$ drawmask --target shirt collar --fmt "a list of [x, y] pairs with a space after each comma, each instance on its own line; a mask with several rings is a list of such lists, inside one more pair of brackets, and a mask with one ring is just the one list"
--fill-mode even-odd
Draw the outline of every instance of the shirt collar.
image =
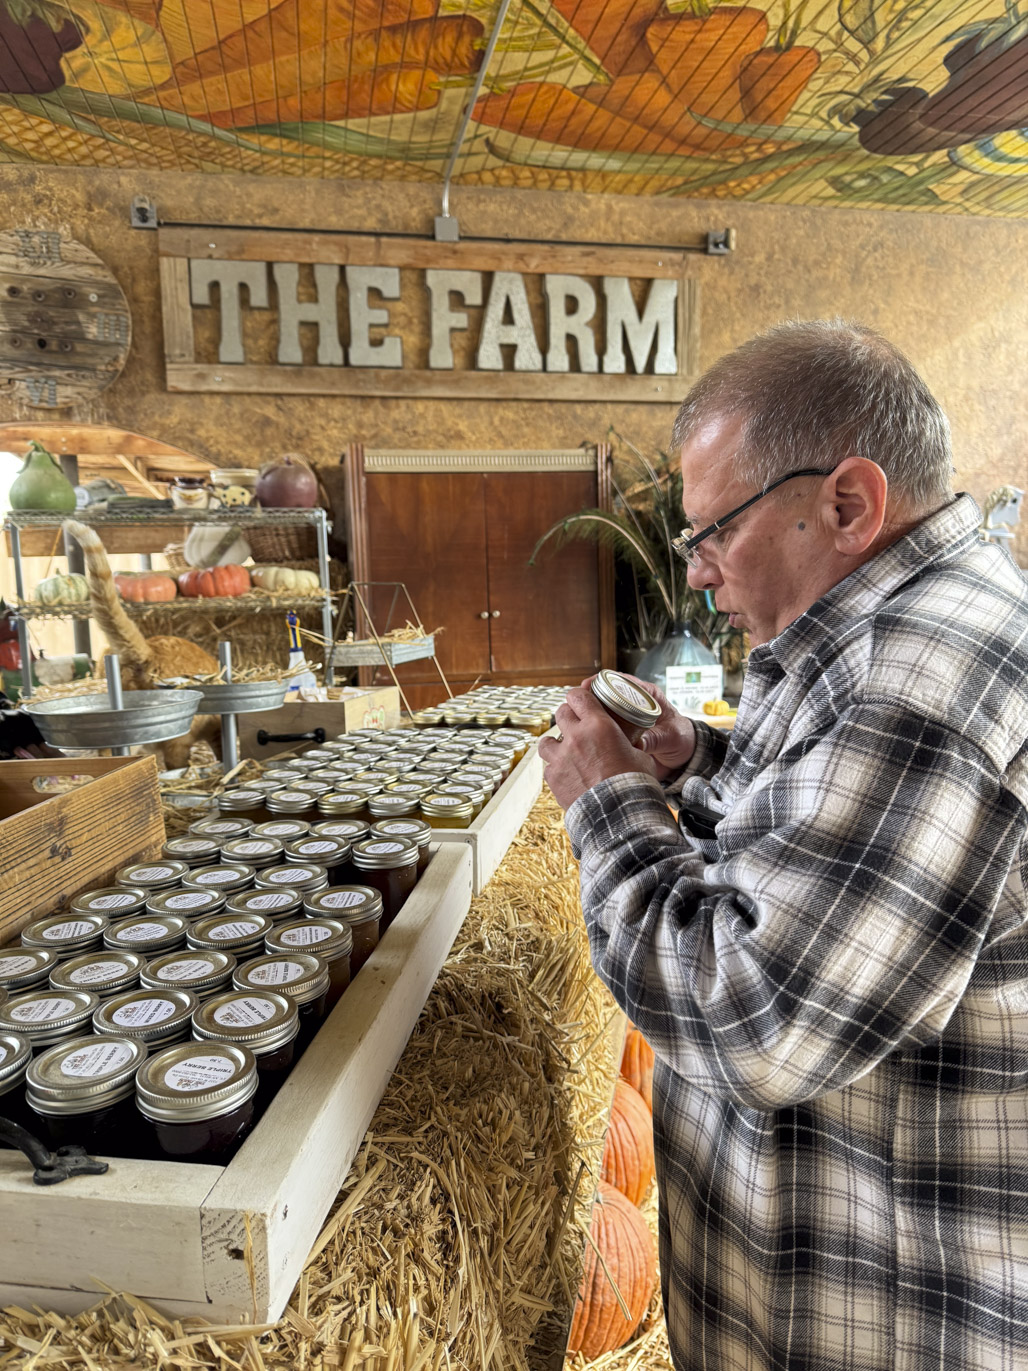
[[775, 660], [784, 672], [797, 671], [803, 662], [809, 663], [812, 652], [838, 637], [840, 633], [873, 612], [905, 584], [923, 573], [929, 566], [960, 554], [977, 539], [982, 515], [972, 496], [962, 493], [836, 585], [769, 642], [751, 650], [750, 667]]

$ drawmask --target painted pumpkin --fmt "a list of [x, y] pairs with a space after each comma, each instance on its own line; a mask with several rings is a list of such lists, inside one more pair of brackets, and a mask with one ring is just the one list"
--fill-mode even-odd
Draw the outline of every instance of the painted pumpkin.
[[310, 570], [276, 566], [253, 567], [251, 574], [252, 582], [260, 588], [269, 591], [289, 591], [301, 594], [310, 594], [317, 591], [320, 586], [318, 574]]
[[35, 599], [42, 605], [87, 603], [89, 599], [88, 584], [84, 575], [76, 573], [54, 575], [41, 580], [35, 588]]
[[228, 564], [207, 569], [195, 569], [178, 575], [178, 586], [182, 596], [210, 598], [236, 596], [246, 593], [250, 588], [250, 575], [247, 569], [241, 566]]
[[654, 1063], [654, 1052], [641, 1033], [634, 1025], [629, 1024], [625, 1039], [620, 1069], [620, 1075], [640, 1093], [648, 1108], [652, 1111], [652, 1082]]
[[125, 600], [137, 603], [165, 602], [176, 598], [178, 593], [175, 581], [171, 576], [152, 572], [138, 574], [124, 573], [114, 574], [114, 582], [120, 596]]
[[[641, 1213], [621, 1192], [600, 1179], [590, 1225], [590, 1241], [586, 1249], [582, 1283], [576, 1304], [568, 1342], [568, 1353], [581, 1352], [586, 1359], [593, 1359], [624, 1345], [631, 1337], [647, 1312], [656, 1280], [656, 1254], [652, 1235]], [[628, 1311], [626, 1319], [610, 1281], [614, 1281]]]
[[641, 1095], [625, 1080], [619, 1079], [616, 1085], [602, 1161], [602, 1178], [614, 1186], [634, 1204], [639, 1205], [654, 1177], [654, 1153], [652, 1117]]

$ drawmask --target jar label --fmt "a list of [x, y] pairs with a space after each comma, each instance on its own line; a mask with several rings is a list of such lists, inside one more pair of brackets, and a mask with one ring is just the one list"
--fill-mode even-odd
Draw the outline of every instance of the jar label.
[[266, 909], [276, 909], [292, 903], [294, 898], [289, 892], [279, 891], [272, 891], [264, 893], [248, 895], [246, 899], [247, 908]]
[[260, 801], [262, 798], [262, 793], [249, 790], [236, 789], [230, 792], [230, 797], [232, 800], [251, 801]]
[[433, 807], [438, 805], [447, 807], [465, 804], [467, 803], [466, 799], [462, 796], [454, 795], [437, 795], [432, 795], [431, 802]]
[[333, 936], [333, 930], [317, 924], [307, 924], [300, 927], [285, 930], [279, 935], [282, 942], [290, 945], [301, 946], [316, 944], [325, 941]]
[[234, 921], [218, 925], [210, 929], [207, 936], [216, 940], [231, 940], [250, 936], [260, 933], [261, 924], [248, 921]]
[[169, 936], [171, 931], [164, 925], [156, 923], [144, 923], [131, 924], [125, 928], [117, 930], [117, 937], [119, 941], [123, 940], [133, 942], [140, 941], [147, 941], [157, 938]]
[[423, 787], [415, 783], [398, 783], [391, 788], [392, 793], [402, 796], [409, 795], [421, 795]]
[[648, 710], [650, 706], [648, 699], [641, 691], [623, 678], [617, 682], [617, 690], [629, 703], [641, 706]]
[[64, 1017], [73, 1012], [77, 1007], [74, 1001], [62, 998], [44, 998], [25, 1004], [9, 1006], [9, 1017], [15, 1021], [29, 1023], [44, 1023]]
[[123, 907], [134, 903], [138, 897], [127, 893], [119, 893], [100, 896], [88, 900], [88, 908], [93, 909], [102, 909]]
[[248, 1027], [265, 1022], [276, 1014], [276, 1006], [270, 1001], [245, 996], [220, 1006], [213, 1012], [213, 1018], [217, 1023], [227, 1027]]
[[165, 1085], [180, 1092], [209, 1090], [231, 1079], [236, 1070], [235, 1064], [223, 1056], [211, 1055], [197, 1055], [177, 1062], [170, 1066], [164, 1076]]
[[107, 1043], [99, 1041], [86, 1045], [69, 1054], [61, 1060], [60, 1067], [62, 1074], [74, 1077], [85, 1078], [102, 1076], [118, 1069], [132, 1060], [133, 1052], [129, 1044], [116, 1042]]
[[297, 866], [291, 870], [281, 870], [264, 873], [263, 879], [271, 880], [279, 884], [297, 884], [301, 883], [315, 874], [309, 867]]
[[300, 853], [304, 855], [315, 855], [323, 853], [330, 853], [337, 850], [337, 844], [326, 841], [315, 841], [303, 844], [299, 849]]
[[224, 869], [204, 872], [194, 875], [193, 879], [198, 883], [207, 884], [224, 884], [238, 879], [238, 873], [231, 870]]
[[347, 838], [365, 830], [362, 821], [344, 820], [336, 823], [330, 821], [319, 823], [317, 828], [327, 837], [342, 837]]
[[94, 923], [76, 921], [70, 921], [53, 925], [42, 931], [42, 937], [48, 940], [55, 940], [67, 938], [75, 938], [100, 932]]
[[153, 867], [140, 867], [132, 870], [131, 874], [132, 880], [139, 880], [148, 881], [170, 879], [175, 876], [175, 872], [170, 867], [155, 866]]
[[211, 844], [208, 840], [201, 838], [179, 838], [171, 841], [169, 845], [174, 846], [175, 851], [180, 852], [193, 852], [210, 848]]
[[225, 821], [221, 822], [214, 820], [208, 820], [204, 822], [203, 832], [208, 833], [230, 833], [239, 831], [240, 825], [238, 821]]
[[337, 908], [351, 907], [362, 904], [366, 901], [367, 896], [358, 891], [337, 891], [335, 892], [326, 892], [319, 897], [319, 904], [330, 907]]
[[389, 822], [386, 832], [398, 834], [416, 834], [419, 830], [417, 825], [413, 823], [398, 820]]
[[273, 843], [257, 840], [239, 842], [235, 845], [233, 850], [238, 854], [251, 855], [256, 855], [275, 851], [275, 846]]
[[214, 974], [216, 969], [213, 963], [204, 959], [184, 959], [171, 962], [160, 968], [156, 973], [157, 977], [162, 980], [177, 981], [198, 978]]
[[2, 1044], [0, 1044], [0, 1064], [2, 1064], [9, 1054], [8, 1048]]
[[81, 967], [70, 973], [68, 979], [77, 984], [87, 984], [100, 983], [115, 979], [126, 973], [126, 969], [121, 963], [114, 961], [97, 961]]
[[292, 823], [269, 823], [263, 827], [264, 832], [270, 836], [290, 835], [296, 832], [296, 825]]
[[368, 843], [362, 846], [361, 852], [372, 854], [390, 854], [401, 853], [405, 851], [405, 845], [398, 842], [380, 841]]
[[163, 1022], [175, 1013], [176, 1007], [174, 1003], [163, 999], [152, 999], [148, 998], [130, 1002], [116, 1009], [110, 1016], [114, 1022], [125, 1027], [143, 1027]]
[[261, 984], [287, 984], [303, 978], [309, 973], [302, 965], [289, 961], [278, 961], [263, 964], [256, 967], [246, 973], [246, 978], [253, 982]]
[[170, 909], [185, 908], [193, 908], [210, 902], [210, 897], [207, 893], [200, 891], [186, 891], [169, 896], [164, 902], [165, 907]]
[[23, 974], [36, 968], [38, 964], [34, 958], [22, 955], [12, 955], [10, 956], [0, 957], [0, 978], [14, 977]]

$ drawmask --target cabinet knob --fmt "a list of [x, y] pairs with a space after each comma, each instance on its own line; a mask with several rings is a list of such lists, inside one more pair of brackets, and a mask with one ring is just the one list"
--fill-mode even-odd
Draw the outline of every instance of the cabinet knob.
[[501, 612], [499, 610], [495, 610], [491, 612], [491, 617], [495, 619], [499, 617]]
[[478, 616], [482, 620], [487, 620], [490, 616], [488, 611], [481, 611]]

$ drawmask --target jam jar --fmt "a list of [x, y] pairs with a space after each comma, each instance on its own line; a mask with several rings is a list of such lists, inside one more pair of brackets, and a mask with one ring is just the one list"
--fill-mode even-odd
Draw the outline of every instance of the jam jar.
[[412, 773], [405, 779], [392, 784], [380, 793], [380, 797], [386, 795], [398, 795], [411, 798], [418, 802], [423, 795], [431, 792], [435, 787], [446, 779], [441, 773], [433, 773], [430, 777], [420, 773]]
[[267, 817], [265, 806], [265, 795], [263, 791], [242, 786], [225, 790], [214, 798], [219, 816], [247, 818], [255, 824], [264, 821]]
[[303, 755], [303, 759], [306, 764], [316, 762], [319, 767], [332, 762], [338, 754], [334, 749], [323, 747], [318, 747], [307, 750]]
[[312, 834], [288, 844], [285, 849], [285, 864], [321, 865], [326, 869], [329, 884], [343, 884], [352, 877], [352, 869], [350, 864], [351, 844], [341, 838]]
[[414, 817], [408, 818], [389, 818], [376, 821], [371, 830], [372, 835], [414, 843], [418, 850], [418, 875], [422, 875], [430, 860], [429, 844], [432, 839], [432, 828], [425, 820]]
[[49, 984], [49, 974], [60, 962], [55, 952], [39, 949], [25, 949], [12, 944], [0, 949], [0, 988], [12, 996], [35, 989], [46, 988]]
[[255, 889], [230, 896], [226, 903], [226, 911], [237, 917], [258, 914], [267, 917], [276, 924], [297, 917], [302, 913], [303, 899], [302, 892], [288, 889], [277, 890]]
[[243, 838], [230, 840], [224, 844], [221, 853], [221, 859], [223, 863], [231, 864], [240, 863], [248, 865], [256, 871], [270, 865], [279, 864], [283, 861], [284, 844], [280, 838], [257, 836], [252, 832]]
[[255, 886], [260, 889], [290, 889], [300, 893], [304, 896], [317, 890], [323, 889], [329, 884], [325, 867], [319, 864], [308, 862], [292, 862], [268, 868], [258, 873]]
[[190, 867], [183, 861], [169, 858], [163, 858], [158, 860], [145, 863], [132, 863], [118, 869], [115, 874], [115, 881], [117, 885], [137, 888], [149, 893], [178, 886]]
[[188, 921], [183, 915], [170, 913], [154, 914], [144, 911], [141, 915], [128, 918], [110, 926], [104, 934], [104, 946], [110, 950], [135, 952], [146, 958], [179, 948], [184, 947]]
[[286, 953], [296, 950], [312, 951], [328, 965], [330, 981], [325, 1012], [330, 1011], [351, 981], [350, 962], [353, 945], [353, 933], [344, 920], [308, 917], [281, 924], [265, 937], [265, 950], [269, 953]]
[[466, 829], [472, 821], [475, 809], [470, 801], [459, 795], [441, 795], [436, 791], [422, 798], [420, 805], [420, 814], [433, 828], [444, 829]]
[[227, 911], [198, 921], [190, 925], [187, 935], [187, 946], [192, 949], [225, 951], [230, 953], [240, 962], [263, 952], [265, 936], [275, 927], [272, 919], [256, 912], [241, 916], [233, 912]]
[[486, 796], [483, 788], [471, 782], [462, 782], [452, 779], [440, 785], [435, 793], [442, 795], [462, 795], [472, 802], [473, 810], [473, 818], [477, 818], [485, 803]]
[[265, 798], [265, 806], [269, 821], [279, 818], [291, 818], [303, 820], [309, 823], [318, 818], [318, 810], [317, 806], [319, 797], [306, 791], [293, 788], [285, 788], [268, 793]]
[[220, 895], [226, 896], [251, 887], [254, 882], [254, 868], [246, 864], [236, 862], [230, 863], [224, 862], [220, 864], [194, 869], [188, 872], [182, 883], [184, 889], [197, 890], [216, 890]]
[[526, 730], [501, 731], [494, 736], [494, 740], [498, 745], [513, 748], [515, 765], [517, 765], [527, 753], [532, 741], [532, 735]]
[[137, 1039], [150, 1051], [188, 1039], [192, 1014], [200, 1001], [193, 991], [180, 988], [160, 988], [137, 988], [101, 1002], [94, 1012], [92, 1020], [93, 1033], [99, 1036], [129, 1036]]
[[220, 854], [220, 842], [213, 837], [203, 837], [187, 834], [167, 840], [162, 849], [162, 856], [183, 861], [191, 868], [216, 863]]
[[140, 975], [141, 987], [152, 988], [179, 987], [191, 990], [202, 1001], [226, 988], [237, 965], [237, 959], [230, 953], [222, 951], [187, 949], [161, 955], [147, 962]]
[[513, 748], [488, 746], [479, 748], [468, 755], [467, 763], [471, 765], [487, 762], [495, 766], [501, 773], [503, 781], [507, 779], [514, 766], [515, 756]]
[[79, 955], [62, 963], [50, 973], [50, 985], [52, 989], [87, 989], [105, 999], [138, 985], [140, 972], [144, 964], [144, 957], [132, 952], [115, 952], [101, 949], [97, 951]]
[[511, 711], [509, 719], [512, 726], [517, 726], [524, 730], [531, 736], [540, 737], [546, 733], [551, 726], [550, 715], [542, 715], [536, 711], [526, 710]]
[[303, 836], [311, 830], [311, 826], [307, 821], [289, 818], [278, 818], [256, 826], [251, 832], [254, 837], [271, 838], [281, 841], [283, 844]]
[[384, 903], [379, 933], [384, 933], [399, 913], [417, 881], [418, 849], [414, 843], [395, 838], [382, 838], [376, 836], [361, 840], [352, 850], [353, 865], [364, 883], [379, 890]]
[[83, 952], [96, 950], [102, 946], [104, 933], [110, 922], [109, 917], [102, 912], [82, 913], [70, 913], [62, 915], [52, 915], [28, 924], [21, 933], [21, 942], [24, 947], [46, 949], [55, 952], [59, 960], [66, 960]]
[[661, 708], [648, 692], [616, 671], [604, 668], [594, 677], [589, 687], [592, 694], [615, 721], [630, 743], [637, 744], [643, 733], [660, 719]]
[[147, 894], [144, 890], [120, 887], [105, 887], [80, 893], [73, 898], [69, 907], [72, 913], [100, 913], [112, 920], [120, 920], [141, 911], [145, 905]]
[[369, 798], [368, 810], [373, 822], [381, 818], [402, 816], [417, 813], [420, 794], [400, 793], [393, 791], [386, 791]]
[[92, 1015], [100, 1001], [99, 996], [86, 990], [53, 990], [48, 988], [35, 990], [13, 996], [0, 1007], [0, 1031], [12, 1031], [27, 1039], [34, 1053], [38, 1053], [53, 1045], [88, 1031]]
[[26, 1103], [40, 1122], [51, 1148], [77, 1144], [90, 1153], [136, 1156], [144, 1155], [150, 1150], [135, 1107], [135, 1075], [147, 1056], [147, 1048], [136, 1039], [126, 1036], [96, 1038], [90, 1035], [74, 1037], [48, 1049], [32, 1060], [26, 1072]]
[[311, 826], [311, 833], [317, 836], [339, 838], [351, 845], [355, 841], [367, 835], [371, 828], [367, 821], [358, 819], [344, 819], [340, 819], [320, 821]]
[[[34, 1133], [37, 1127], [35, 1116], [31, 1114], [25, 1099], [25, 1077], [27, 1068], [32, 1056], [31, 1046], [23, 1035], [7, 1030], [0, 1029], [0, 1116]], [[0, 1149], [10, 1146], [1, 1136]]]
[[301, 1054], [313, 1039], [325, 1014], [330, 978], [326, 963], [314, 953], [296, 950], [286, 953], [265, 954], [237, 967], [233, 976], [233, 986], [240, 990], [275, 990], [290, 997], [298, 1005], [300, 1029], [296, 1047], [297, 1056]]
[[205, 818], [190, 824], [187, 831], [190, 836], [210, 837], [220, 845], [230, 839], [245, 836], [255, 826], [249, 818], [220, 816], [215, 818]]
[[380, 892], [370, 886], [355, 884], [332, 888], [316, 893], [305, 899], [304, 906], [307, 916], [315, 919], [325, 917], [344, 919], [352, 931], [353, 943], [350, 960], [350, 975], [352, 980], [378, 945], [383, 904]]
[[367, 822], [370, 818], [367, 807], [368, 795], [364, 790], [345, 788], [332, 791], [317, 798], [317, 818], [323, 819], [336, 818], [348, 818]]
[[296, 1003], [289, 997], [270, 990], [232, 990], [218, 994], [199, 1006], [192, 1016], [192, 1039], [199, 1042], [213, 1039], [247, 1047], [255, 1055], [258, 1077], [258, 1087], [255, 1099], [255, 1118], [260, 1117], [286, 1078], [294, 1062], [299, 1031], [299, 1015]]
[[190, 921], [219, 912], [224, 906], [226, 898], [220, 891], [212, 890], [179, 889], [175, 890], [159, 892], [148, 899], [146, 909], [148, 913], [159, 916], [170, 914], [184, 918]]
[[153, 1125], [157, 1146], [163, 1156], [203, 1163], [226, 1164], [253, 1127], [258, 1080], [256, 1058], [246, 1046], [218, 1041], [190, 1042], [157, 1050], [139, 1069], [136, 1080], [136, 1101], [140, 1114]]

